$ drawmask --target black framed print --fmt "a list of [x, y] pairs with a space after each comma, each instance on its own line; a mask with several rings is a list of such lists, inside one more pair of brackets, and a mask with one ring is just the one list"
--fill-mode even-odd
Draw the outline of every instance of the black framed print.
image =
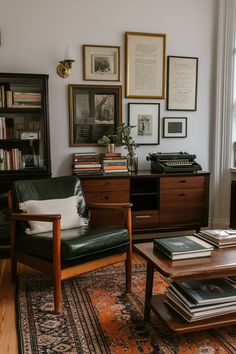
[[163, 138], [186, 138], [187, 136], [187, 118], [185, 117], [175, 117], [177, 118], [171, 117], [167, 117], [163, 118]]
[[97, 142], [102, 136], [115, 134], [117, 127], [121, 124], [122, 118], [122, 86], [96, 85], [86, 85], [68, 84], [69, 106], [69, 116], [70, 146], [74, 147], [81, 146], [98, 146]]
[[128, 103], [128, 124], [134, 127], [131, 132], [131, 134], [136, 143], [140, 145], [159, 145], [160, 116], [160, 103]]
[[197, 92], [198, 70], [198, 58], [192, 57], [168, 56], [167, 59], [167, 110], [180, 111], [196, 111], [197, 107]]

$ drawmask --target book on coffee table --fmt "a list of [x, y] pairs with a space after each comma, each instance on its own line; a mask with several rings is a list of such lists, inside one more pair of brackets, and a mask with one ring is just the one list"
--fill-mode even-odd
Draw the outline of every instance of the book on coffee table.
[[202, 230], [195, 234], [194, 235], [220, 248], [233, 246], [236, 245], [236, 230], [230, 229], [214, 229], [212, 230]]
[[165, 294], [165, 302], [189, 322], [200, 320], [232, 313], [236, 311], [236, 289], [223, 278], [219, 279], [214, 279], [199, 281], [192, 281], [179, 283], [173, 282], [167, 287]]
[[197, 304], [208, 304], [235, 301], [236, 299], [236, 288], [231, 284], [224, 278], [220, 278], [218, 279], [211, 279], [201, 280], [195, 281], [181, 282], [176, 285], [178, 289], [193, 301]]
[[169, 237], [157, 239], [153, 241], [154, 248], [163, 253], [167, 256], [173, 260], [178, 260], [183, 259], [203, 257], [210, 256], [212, 251], [214, 247], [208, 243], [195, 236], [178, 236], [174, 237]]

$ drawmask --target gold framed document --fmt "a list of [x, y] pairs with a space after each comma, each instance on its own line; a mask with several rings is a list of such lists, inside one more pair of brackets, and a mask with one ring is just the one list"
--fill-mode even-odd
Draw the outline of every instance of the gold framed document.
[[167, 67], [167, 110], [180, 111], [196, 111], [197, 107], [197, 90], [198, 68], [198, 58], [192, 57], [168, 56]]
[[166, 38], [166, 34], [143, 33], [137, 32], [126, 32], [126, 89], [125, 93], [126, 97], [135, 98], [140, 98], [165, 99], [165, 68]]

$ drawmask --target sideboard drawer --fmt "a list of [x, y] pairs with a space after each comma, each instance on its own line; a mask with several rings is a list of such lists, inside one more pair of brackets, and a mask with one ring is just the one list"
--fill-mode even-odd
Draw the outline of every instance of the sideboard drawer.
[[181, 177], [166, 177], [160, 178], [160, 190], [168, 189], [187, 188], [193, 188], [198, 187], [203, 188], [204, 186], [204, 176], [194, 176], [190, 177], [182, 176], [184, 177], [179, 176]]
[[153, 211], [149, 210], [151, 211], [133, 211], [132, 214], [132, 223], [133, 229], [137, 229], [148, 228], [157, 227], [159, 222], [159, 211]]
[[110, 192], [104, 191], [106, 192], [92, 193], [94, 192], [88, 193], [87, 192], [85, 196], [86, 202], [87, 203], [128, 203], [129, 201], [129, 192], [127, 191], [116, 191]]
[[129, 191], [129, 187], [130, 183], [129, 178], [110, 178], [108, 179], [105, 178], [101, 179], [94, 179], [88, 180], [90, 179], [85, 180], [85, 178], [82, 182], [83, 188], [85, 192], [85, 193], [94, 192], [116, 191], [120, 191], [125, 190]]

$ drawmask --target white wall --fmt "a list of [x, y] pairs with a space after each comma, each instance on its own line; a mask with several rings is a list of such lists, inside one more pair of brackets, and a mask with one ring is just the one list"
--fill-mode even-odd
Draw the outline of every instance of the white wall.
[[[0, 72], [44, 73], [49, 75], [50, 128], [52, 165], [53, 175], [60, 175], [71, 173], [71, 154], [80, 150], [89, 150], [85, 148], [69, 148], [69, 141], [67, 91], [67, 84], [92, 83], [83, 81], [82, 64], [82, 44], [109, 45], [121, 45], [121, 82], [124, 91], [124, 33], [128, 31], [163, 33], [167, 33], [167, 55], [194, 56], [199, 58], [198, 95], [198, 107], [196, 112], [169, 112], [165, 110], [165, 100], [151, 100], [123, 99], [123, 122], [127, 121], [127, 102], [161, 102], [161, 124], [163, 117], [188, 117], [188, 136], [184, 139], [168, 139], [160, 138], [160, 145], [148, 146], [142, 146], [137, 151], [139, 158], [139, 167], [143, 169], [149, 169], [150, 163], [146, 161], [146, 157], [149, 152], [162, 152], [185, 151], [197, 154], [197, 160], [205, 170], [209, 170], [209, 146], [211, 130], [212, 101], [215, 45], [216, 41], [215, 21], [217, 0], [66, 0], [0, 0], [0, 28], [2, 36], [2, 43], [0, 47]], [[71, 45], [76, 61], [73, 66], [73, 74], [67, 79], [62, 79], [55, 73], [58, 62], [64, 58], [65, 45]], [[90, 151], [97, 149], [91, 146]]]

